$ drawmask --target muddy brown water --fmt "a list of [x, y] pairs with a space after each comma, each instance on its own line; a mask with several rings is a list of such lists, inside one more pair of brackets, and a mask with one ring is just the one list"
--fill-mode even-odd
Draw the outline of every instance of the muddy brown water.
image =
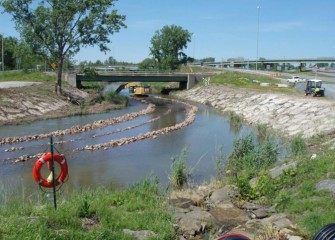
[[[197, 183], [208, 182], [215, 173], [216, 156], [219, 148], [223, 147], [224, 156], [229, 154], [235, 138], [245, 136], [250, 133], [255, 134], [254, 130], [246, 125], [237, 130], [231, 127], [228, 120], [220, 113], [204, 105], [198, 105], [195, 121], [190, 125], [180, 130], [153, 138], [139, 141], [123, 146], [93, 151], [73, 151], [84, 146], [102, 143], [115, 139], [134, 136], [167, 127], [183, 121], [186, 109], [184, 105], [176, 103], [169, 103], [152, 99], [157, 108], [151, 113], [123, 123], [101, 129], [97, 129], [79, 134], [54, 138], [53, 142], [66, 141], [66, 143], [55, 145], [56, 151], [65, 154], [69, 167], [69, 178], [62, 188], [63, 192], [67, 193], [87, 187], [108, 186], [124, 187], [141, 180], [150, 175], [157, 176], [161, 185], [165, 186], [168, 182], [168, 177], [171, 170], [172, 157], [180, 155], [182, 149], [187, 148], [188, 152], [186, 159], [187, 166], [192, 169], [192, 182]], [[36, 160], [14, 163], [10, 159], [26, 154], [33, 154], [50, 151], [49, 138], [40, 140], [0, 146], [0, 191], [3, 198], [15, 194], [30, 196], [40, 192], [38, 185], [34, 181], [32, 175], [32, 168]], [[0, 126], [0, 137], [23, 136], [49, 132], [59, 129], [67, 129], [74, 125], [83, 125], [94, 121], [118, 116], [146, 108], [146, 104], [133, 99], [128, 108], [107, 113], [40, 121], [29, 124], [17, 126]], [[130, 126], [138, 126], [128, 130], [123, 130]], [[13, 147], [19, 149], [15, 151], [8, 151]], [[100, 136], [92, 138], [95, 134]]]

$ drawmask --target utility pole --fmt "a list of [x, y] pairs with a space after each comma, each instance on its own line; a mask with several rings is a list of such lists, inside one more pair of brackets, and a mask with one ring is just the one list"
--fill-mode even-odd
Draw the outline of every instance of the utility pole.
[[258, 49], [259, 45], [258, 47], [259, 43], [259, 22], [260, 8], [262, 7], [258, 6], [257, 7], [258, 13], [257, 28], [257, 39], [256, 54], [256, 72], [258, 69]]
[[2, 33], [2, 70], [4, 73], [4, 37]]

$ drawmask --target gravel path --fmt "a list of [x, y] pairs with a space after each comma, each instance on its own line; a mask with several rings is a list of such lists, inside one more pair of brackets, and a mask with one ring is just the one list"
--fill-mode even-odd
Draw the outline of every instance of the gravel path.
[[39, 82], [29, 82], [13, 81], [8, 81], [6, 82], [0, 82], [0, 88], [10, 88], [19, 87], [30, 86], [42, 84]]

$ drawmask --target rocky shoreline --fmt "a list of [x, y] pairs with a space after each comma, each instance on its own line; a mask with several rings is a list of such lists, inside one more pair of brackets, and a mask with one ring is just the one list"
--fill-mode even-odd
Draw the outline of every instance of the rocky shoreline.
[[[278, 239], [301, 240], [306, 238], [296, 235], [299, 231], [286, 214], [276, 212], [273, 207], [266, 207], [250, 202], [241, 206], [235, 204], [234, 186], [227, 186], [217, 189], [211, 189], [211, 185], [207, 185], [172, 193], [169, 200], [169, 205], [173, 206], [173, 210], [176, 217], [176, 228], [181, 234], [179, 239], [202, 239], [210, 231], [211, 236], [217, 236], [221, 233], [233, 232], [242, 234], [252, 239]], [[220, 85], [211, 85], [204, 87], [196, 87], [189, 90], [175, 93], [178, 98], [209, 105], [225, 113], [234, 112], [240, 116], [244, 122], [251, 125], [264, 124], [276, 132], [289, 138], [299, 135], [306, 139], [315, 135], [331, 135], [335, 133], [335, 101], [331, 99], [310, 97], [269, 92], [263, 92], [247, 89], [235, 89]], [[276, 167], [270, 170], [270, 174], [275, 178], [288, 168], [296, 167], [296, 161], [285, 165]]]
[[308, 138], [314, 135], [323, 135], [335, 133], [335, 100], [324, 98], [319, 98], [301, 95], [287, 95], [287, 94], [263, 92], [247, 89], [235, 89], [215, 84], [204, 87], [196, 87], [189, 90], [176, 93], [175, 96], [184, 99], [209, 105], [223, 112], [234, 112], [240, 116], [245, 122], [253, 125], [262, 124], [285, 136], [290, 137], [300, 135], [304, 138]]
[[303, 240], [304, 238], [294, 234], [297, 230], [297, 226], [293, 224], [287, 215], [282, 213], [277, 213], [273, 207], [266, 207], [250, 202], [238, 207], [233, 204], [234, 198], [236, 197], [234, 187], [232, 186], [227, 186], [217, 189], [211, 188], [210, 185], [199, 186], [199, 187], [181, 191], [176, 191], [172, 193], [168, 201], [169, 206], [174, 213], [175, 219], [175, 225], [176, 231], [180, 233], [180, 240], [190, 239], [193, 240], [207, 239], [204, 235], [215, 237], [221, 234], [229, 233], [242, 234], [252, 239], [262, 239], [266, 240], [273, 239]]

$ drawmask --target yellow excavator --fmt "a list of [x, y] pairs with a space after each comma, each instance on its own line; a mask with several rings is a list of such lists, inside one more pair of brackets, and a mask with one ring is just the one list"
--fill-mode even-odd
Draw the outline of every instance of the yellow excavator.
[[133, 96], [147, 96], [147, 95], [152, 93], [152, 90], [150, 86], [144, 86], [138, 85], [135, 83], [126, 83], [121, 85], [117, 88], [116, 93], [119, 93], [121, 90], [129, 88], [129, 94]]

